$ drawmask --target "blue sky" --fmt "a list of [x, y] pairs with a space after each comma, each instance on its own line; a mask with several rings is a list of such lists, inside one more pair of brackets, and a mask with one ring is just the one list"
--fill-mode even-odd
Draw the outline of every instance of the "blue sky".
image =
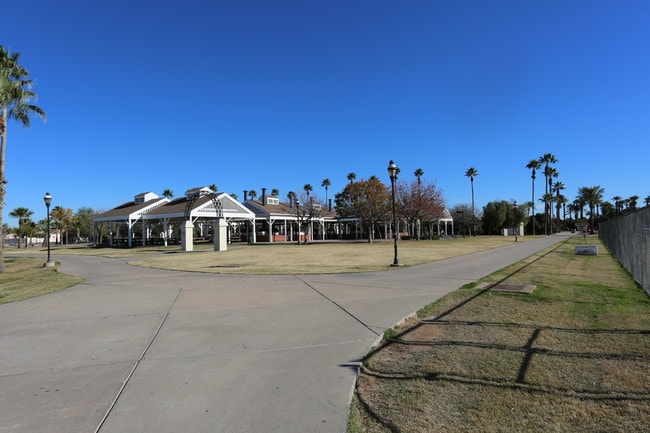
[[[46, 123], [36, 119], [29, 130], [11, 122], [7, 144], [7, 193], [4, 218], [12, 227], [18, 223], [7, 214], [20, 205], [34, 210], [33, 220], [45, 218], [44, 192], [52, 193], [54, 206], [107, 210], [131, 199], [136, 193], [172, 189], [178, 197], [188, 188], [211, 184], [242, 199], [244, 189], [279, 188], [282, 197], [308, 183], [323, 197], [322, 179], [331, 179], [330, 197], [345, 186], [350, 171], [360, 179], [375, 175], [387, 182], [387, 162], [393, 158], [403, 171], [399, 179], [413, 180], [415, 168], [424, 169], [424, 179], [441, 187], [448, 206], [471, 202], [470, 180], [463, 175], [468, 167], [476, 167], [475, 191], [477, 207], [494, 200], [531, 200], [531, 178], [526, 162], [545, 153], [555, 153], [566, 196], [573, 201], [580, 186], [601, 185], [607, 198], [650, 195], [648, 163], [650, 156], [650, 3], [645, 0], [507, 1], [337, 1], [279, 0], [257, 1], [132, 1], [37, 0], [3, 4], [0, 44], [22, 54], [21, 60], [36, 80], [38, 103], [49, 115]], [[542, 177], [537, 178], [537, 198], [544, 187]]]

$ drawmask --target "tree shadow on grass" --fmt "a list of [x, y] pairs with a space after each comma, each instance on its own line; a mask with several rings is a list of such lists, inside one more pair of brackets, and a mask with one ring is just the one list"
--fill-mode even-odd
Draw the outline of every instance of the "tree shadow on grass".
[[[637, 329], [585, 329], [502, 322], [459, 320], [447, 320], [451, 314], [468, 305], [491, 290], [490, 286], [465, 299], [437, 316], [423, 320], [387, 339], [364, 359], [360, 374], [384, 382], [421, 380], [430, 383], [439, 382], [462, 386], [476, 385], [496, 390], [523, 392], [543, 397], [552, 396], [602, 404], [609, 402], [625, 402], [646, 405], [650, 402], [650, 385], [647, 373], [650, 362], [650, 331]], [[357, 389], [357, 400], [360, 410], [390, 432], [401, 432], [399, 426], [373, 410], [373, 397], [362, 393]], [[500, 284], [554, 250], [523, 266], [495, 284]]]

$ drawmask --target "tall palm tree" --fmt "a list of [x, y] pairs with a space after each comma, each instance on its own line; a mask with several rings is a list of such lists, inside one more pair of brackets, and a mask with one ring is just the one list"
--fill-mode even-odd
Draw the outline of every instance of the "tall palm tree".
[[216, 193], [218, 190], [218, 189], [217, 185], [213, 183], [214, 184], [210, 184], [208, 187], [212, 193]]
[[[546, 192], [552, 197], [553, 189], [552, 191], [553, 178], [557, 178], [559, 175], [556, 168], [550, 166], [546, 166], [544, 172], [544, 174], [547, 182], [546, 187]], [[552, 231], [552, 226], [551, 222], [552, 218], [552, 206], [550, 200], [545, 208], [547, 228], [547, 235]]]
[[424, 174], [424, 172], [421, 168], [417, 168], [414, 173], [415, 177], [416, 175], [418, 186], [422, 185], [421, 184], [421, 178]]
[[170, 189], [166, 189], [162, 191], [162, 196], [168, 199], [169, 199], [173, 198], [174, 194], [172, 190]]
[[638, 195], [634, 195], [630, 197], [629, 198], [630, 208], [631, 210], [635, 210], [637, 206], [637, 203], [640, 197]]
[[[545, 193], [544, 197], [549, 197], [548, 193], [551, 193], [551, 188], [552, 180], [549, 180], [549, 177], [553, 177], [552, 174], [553, 172], [550, 165], [559, 162], [555, 155], [551, 153], [546, 153], [539, 158], [540, 164], [544, 165], [545, 185]], [[550, 219], [551, 207], [549, 201], [544, 201], [545, 205], [545, 232], [548, 236], [550, 233]]]
[[356, 173], [352, 172], [351, 172], [347, 174], [347, 179], [351, 182], [349, 183], [353, 183], [356, 178]]
[[322, 180], [321, 186], [325, 188], [326, 194], [325, 202], [328, 203], [328, 190], [331, 185], [331, 180], [328, 178], [326, 178]]
[[644, 198], [644, 202], [645, 206], [650, 206], [650, 195]]
[[16, 218], [18, 218], [19, 227], [18, 228], [18, 247], [19, 249], [22, 241], [23, 226], [29, 219], [33, 215], [33, 211], [32, 211], [25, 207], [18, 207], [9, 213], [9, 216]]
[[472, 223], [474, 226], [475, 212], [474, 189], [473, 182], [474, 184], [474, 177], [478, 176], [478, 172], [476, 168], [472, 167], [471, 167], [466, 170], [465, 175], [467, 177], [469, 177], [471, 184], [472, 209]]
[[568, 198], [566, 196], [562, 195], [561, 197], [561, 201], [563, 212], [562, 220], [565, 221], [566, 221], [567, 209]]
[[313, 188], [311, 184], [305, 184], [303, 187], [303, 188], [306, 193], [308, 198], [310, 196], [310, 192], [314, 189]]
[[253, 200], [256, 198], [257, 194], [258, 193], [254, 190], [249, 190], [248, 195], [252, 201]]
[[[14, 119], [25, 127], [29, 127], [31, 116], [35, 115], [45, 120], [46, 116], [42, 109], [31, 102], [37, 100], [37, 94], [31, 90], [32, 81], [26, 68], [19, 64], [20, 53], [12, 53], [0, 44], [0, 240], [4, 238], [2, 219], [6, 186], [5, 170], [7, 137], [7, 124], [10, 119]], [[5, 271], [3, 248], [3, 242], [0, 242], [0, 273]]]
[[563, 201], [561, 198], [566, 201], [566, 198], [559, 193], [566, 188], [563, 182], [557, 181], [552, 186], [552, 192], [556, 193], [555, 201], [556, 205], [556, 231], [559, 232], [560, 216], [560, 211]]
[[535, 235], [535, 226], [534, 222], [535, 210], [535, 185], [536, 173], [541, 167], [541, 162], [536, 159], [531, 159], [525, 167], [532, 170], [531, 178], [532, 182], [532, 196], [531, 201], [532, 205], [531, 210], [531, 217], [533, 218], [532, 231], [532, 235]]

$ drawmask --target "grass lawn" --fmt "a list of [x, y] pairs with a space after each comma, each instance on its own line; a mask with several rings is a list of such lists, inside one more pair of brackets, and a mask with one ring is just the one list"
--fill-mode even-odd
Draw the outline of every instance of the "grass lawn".
[[[53, 256], [68, 254], [96, 255], [117, 258], [126, 258], [132, 265], [164, 269], [225, 274], [310, 274], [367, 272], [391, 269], [390, 265], [393, 261], [393, 241], [376, 241], [371, 244], [366, 242], [352, 243], [310, 243], [306, 245], [286, 244], [260, 244], [256, 245], [240, 244], [229, 245], [227, 251], [215, 252], [212, 245], [195, 246], [195, 250], [191, 252], [182, 252], [179, 246], [158, 247], [110, 248], [95, 248], [85, 245], [81, 246], [75, 245], [55, 248], [52, 252]], [[514, 242], [514, 238], [498, 236], [482, 236], [478, 237], [428, 241], [399, 241], [398, 246], [399, 261], [407, 267], [479, 251], [509, 245]], [[24, 254], [26, 250], [11, 250], [11, 254]], [[536, 237], [518, 237], [521, 243]], [[44, 250], [27, 249], [27, 253], [43, 252]]]
[[387, 333], [388, 339], [364, 359], [350, 413], [348, 433], [390, 432], [648, 432], [650, 424], [650, 297], [638, 287], [597, 239], [590, 238], [589, 243], [599, 245], [599, 256], [576, 256], [573, 249], [584, 240], [578, 236], [490, 276], [478, 282], [536, 285], [532, 294], [513, 293], [483, 289], [471, 284], [422, 309], [417, 318]]
[[76, 285], [84, 279], [63, 274], [56, 271], [56, 267], [44, 267], [44, 259], [27, 257], [17, 257], [15, 258], [5, 258], [6, 270], [4, 273], [0, 273], [0, 304], [12, 302], [43, 295], [55, 292]]

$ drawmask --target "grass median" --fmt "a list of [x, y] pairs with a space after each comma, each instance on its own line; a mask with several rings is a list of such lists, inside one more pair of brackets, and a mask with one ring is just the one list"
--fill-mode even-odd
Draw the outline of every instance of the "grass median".
[[[574, 253], [575, 246], [584, 243], [582, 237], [573, 237], [562, 243], [452, 293], [418, 312], [418, 317], [387, 333], [387, 339], [364, 360], [350, 414], [349, 433], [426, 432], [552, 431], [557, 432], [643, 432], [650, 424], [650, 299], [597, 240], [591, 237], [588, 242], [599, 246], [599, 256], [579, 256]], [[501, 288], [536, 287], [530, 294], [481, 288], [480, 283], [499, 283]]]

